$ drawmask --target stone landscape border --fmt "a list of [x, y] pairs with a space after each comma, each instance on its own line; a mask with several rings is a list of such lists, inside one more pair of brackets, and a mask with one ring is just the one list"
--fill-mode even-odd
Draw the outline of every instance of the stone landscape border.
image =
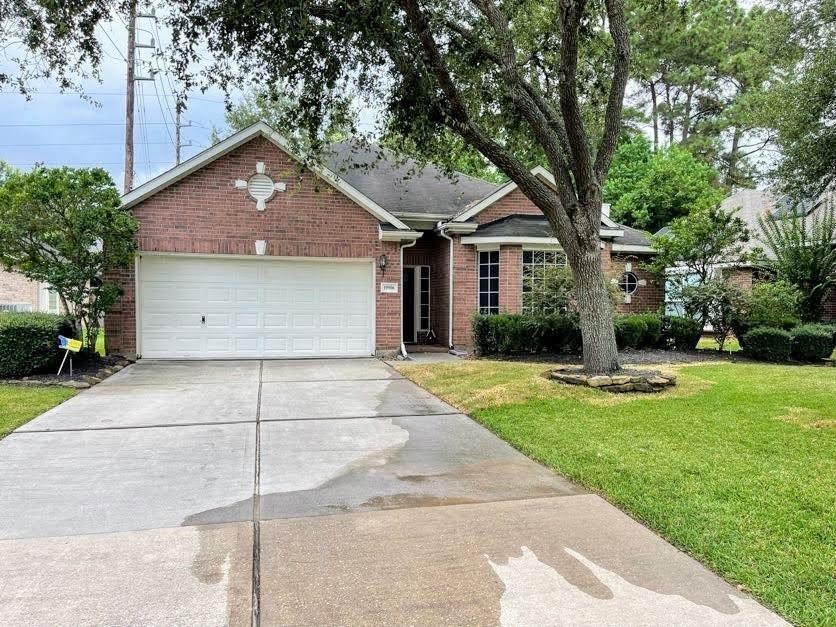
[[635, 392], [650, 393], [659, 392], [676, 384], [676, 376], [672, 374], [653, 371], [627, 370], [611, 375], [606, 375], [587, 373], [583, 371], [582, 366], [568, 365], [555, 367], [549, 374], [550, 378], [565, 384], [589, 387], [615, 393]]
[[128, 366], [136, 361], [134, 357], [114, 356], [112, 363], [103, 364], [101, 368], [91, 374], [90, 372], [81, 373], [71, 378], [60, 378], [42, 375], [34, 375], [17, 379], [0, 380], [1, 385], [14, 385], [26, 387], [55, 386], [80, 390], [89, 388]]

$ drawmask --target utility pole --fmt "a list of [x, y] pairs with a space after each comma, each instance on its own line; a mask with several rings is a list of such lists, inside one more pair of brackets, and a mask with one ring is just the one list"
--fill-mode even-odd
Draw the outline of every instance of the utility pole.
[[136, 15], [136, 0], [130, 0], [127, 27], [127, 62], [126, 95], [125, 147], [124, 180], [124, 193], [130, 192], [133, 186], [134, 170], [134, 101], [135, 79]]
[[176, 104], [176, 110], [175, 131], [176, 135], [175, 142], [175, 166], [179, 166], [181, 159], [181, 110], [179, 98]]

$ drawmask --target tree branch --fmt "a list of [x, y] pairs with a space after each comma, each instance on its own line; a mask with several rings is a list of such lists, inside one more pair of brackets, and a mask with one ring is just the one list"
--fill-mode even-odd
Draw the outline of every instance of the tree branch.
[[621, 122], [623, 102], [629, 75], [629, 37], [626, 25], [623, 0], [605, 0], [609, 24], [609, 30], [615, 46], [614, 70], [607, 103], [604, 124], [604, 128], [597, 152], [594, 169], [597, 180], [602, 184], [609, 169], [621, 129]]
[[600, 190], [592, 165], [587, 134], [583, 120], [576, 86], [580, 21], [587, 0], [560, 0], [560, 17], [562, 34], [560, 54], [559, 82], [558, 86], [560, 106], [574, 165], [573, 169], [579, 200], [585, 204], [593, 197], [600, 196]]

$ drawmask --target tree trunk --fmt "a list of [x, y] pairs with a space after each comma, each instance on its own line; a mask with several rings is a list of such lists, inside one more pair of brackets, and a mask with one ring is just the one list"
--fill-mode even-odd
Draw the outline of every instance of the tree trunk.
[[738, 175], [737, 171], [739, 159], [740, 145], [742, 134], [739, 127], [735, 127], [733, 134], [732, 142], [728, 162], [728, 166], [726, 178], [726, 184], [733, 188], [737, 186], [738, 182]]
[[650, 88], [652, 111], [653, 137], [653, 148], [654, 152], [658, 150], [659, 144], [659, 129], [658, 108], [656, 88], [656, 81], [650, 81]]
[[577, 231], [568, 243], [564, 246], [575, 283], [575, 290], [578, 303], [583, 346], [584, 369], [589, 372], [604, 373], [620, 370], [613, 321], [613, 310], [601, 261], [600, 239], [597, 231], [586, 236]]
[[690, 130], [691, 111], [693, 94], [693, 86], [689, 86], [686, 95], [686, 99], [683, 117], [682, 127], [682, 131], [681, 135], [683, 144], [688, 141]]

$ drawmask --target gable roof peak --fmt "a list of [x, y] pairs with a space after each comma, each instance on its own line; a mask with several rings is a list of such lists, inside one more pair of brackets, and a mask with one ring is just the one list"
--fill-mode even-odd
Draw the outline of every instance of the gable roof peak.
[[122, 196], [123, 207], [130, 208], [229, 153], [246, 143], [258, 137], [263, 137], [295, 160], [304, 163], [316, 175], [359, 205], [379, 220], [391, 224], [400, 230], [409, 230], [408, 226], [359, 190], [355, 188], [327, 167], [313, 163], [308, 163], [294, 153], [289, 144], [288, 140], [264, 121], [258, 121], [247, 127], [234, 133], [223, 140], [132, 190]]

